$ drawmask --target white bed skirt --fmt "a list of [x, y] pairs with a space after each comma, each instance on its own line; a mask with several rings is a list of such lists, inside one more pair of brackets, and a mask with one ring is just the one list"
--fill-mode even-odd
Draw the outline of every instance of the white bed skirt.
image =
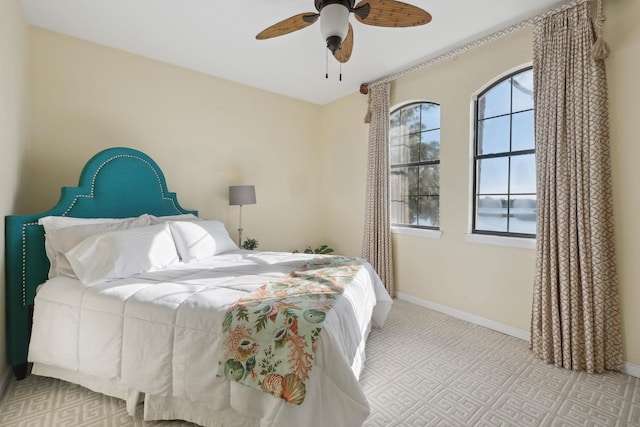
[[[232, 394], [235, 399], [229, 408], [212, 407], [205, 404], [175, 397], [145, 394], [125, 387], [121, 384], [76, 371], [72, 371], [40, 363], [33, 363], [32, 374], [59, 379], [82, 386], [93, 391], [126, 401], [127, 412], [133, 417], [138, 403], [144, 402], [144, 419], [148, 421], [155, 420], [184, 420], [208, 427], [282, 427], [286, 426], [325, 427], [352, 427], [362, 425], [370, 411], [369, 406], [355, 400], [330, 381], [329, 376], [322, 374], [322, 367], [314, 365], [307, 390], [307, 398], [301, 406], [290, 405], [277, 398], [268, 399], [273, 408], [259, 408], [243, 405], [243, 402], [265, 401], [264, 395], [259, 391], [237, 383], [230, 383], [231, 387], [238, 387]], [[364, 345], [354, 363], [353, 370], [359, 373], [365, 361]], [[345, 402], [349, 402], [349, 411], [338, 410], [327, 412], [326, 408], [345, 408]], [[260, 413], [270, 413], [270, 417], [260, 418]], [[256, 393], [260, 395], [261, 399], [248, 396]], [[247, 416], [253, 412], [257, 417]], [[332, 389], [332, 393], [325, 392]]]

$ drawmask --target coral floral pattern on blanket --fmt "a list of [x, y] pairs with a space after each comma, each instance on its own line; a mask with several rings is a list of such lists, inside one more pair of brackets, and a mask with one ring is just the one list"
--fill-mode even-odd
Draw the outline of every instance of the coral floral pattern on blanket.
[[352, 281], [364, 265], [360, 259], [335, 256], [319, 256], [303, 266], [300, 271], [291, 272], [286, 278], [263, 285], [247, 297], [240, 299], [228, 309], [223, 324], [223, 341], [217, 375], [261, 390], [289, 403], [300, 405], [306, 396], [306, 381], [309, 377], [318, 339], [324, 319], [337, 298]]

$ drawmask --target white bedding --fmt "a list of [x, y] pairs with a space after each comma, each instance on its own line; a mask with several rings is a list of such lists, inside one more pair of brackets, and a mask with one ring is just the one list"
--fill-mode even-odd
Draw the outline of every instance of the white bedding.
[[61, 276], [51, 279], [40, 287], [36, 296], [33, 327], [28, 360], [34, 363], [33, 373], [56, 377], [78, 383], [99, 392], [127, 399], [130, 413], [139, 393], [144, 394], [146, 419], [183, 419], [207, 426], [248, 427], [338, 426], [359, 427], [369, 414], [369, 406], [358, 380], [365, 358], [365, 342], [372, 322], [382, 327], [392, 302], [369, 263], [339, 298], [324, 322], [304, 403], [300, 406], [292, 405], [252, 388], [216, 377], [222, 323], [227, 307], [259, 286], [299, 268], [315, 255], [268, 252], [235, 251], [186, 264], [176, 264], [164, 270], [87, 287], [78, 280]]

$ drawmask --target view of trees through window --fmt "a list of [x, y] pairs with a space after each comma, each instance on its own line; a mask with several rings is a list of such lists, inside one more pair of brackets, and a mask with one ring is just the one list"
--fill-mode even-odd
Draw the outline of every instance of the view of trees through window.
[[533, 75], [531, 67], [504, 78], [479, 95], [476, 104], [476, 124], [474, 166], [475, 187], [473, 232], [534, 237], [536, 232], [536, 186]]
[[439, 199], [440, 151], [440, 105], [432, 103], [422, 102], [406, 105], [392, 112], [390, 116], [390, 175], [391, 223], [396, 226], [401, 226], [439, 229]]

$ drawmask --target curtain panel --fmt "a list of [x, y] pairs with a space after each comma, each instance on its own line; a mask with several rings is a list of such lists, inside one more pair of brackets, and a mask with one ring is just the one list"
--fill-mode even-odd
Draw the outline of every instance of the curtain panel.
[[366, 120], [370, 123], [369, 128], [367, 181], [365, 209], [365, 223], [362, 250], [362, 257], [368, 260], [377, 272], [392, 298], [395, 294], [393, 279], [391, 231], [390, 223], [388, 187], [389, 177], [389, 124], [390, 82], [380, 84], [369, 87], [369, 109]]
[[619, 301], [615, 255], [609, 143], [608, 102], [604, 59], [591, 59], [594, 38], [589, 3], [585, 2], [537, 21], [534, 31], [534, 82], [537, 186], [538, 201], [536, 263], [531, 328], [531, 350], [542, 360], [571, 370], [593, 372], [622, 369], [622, 352]]

